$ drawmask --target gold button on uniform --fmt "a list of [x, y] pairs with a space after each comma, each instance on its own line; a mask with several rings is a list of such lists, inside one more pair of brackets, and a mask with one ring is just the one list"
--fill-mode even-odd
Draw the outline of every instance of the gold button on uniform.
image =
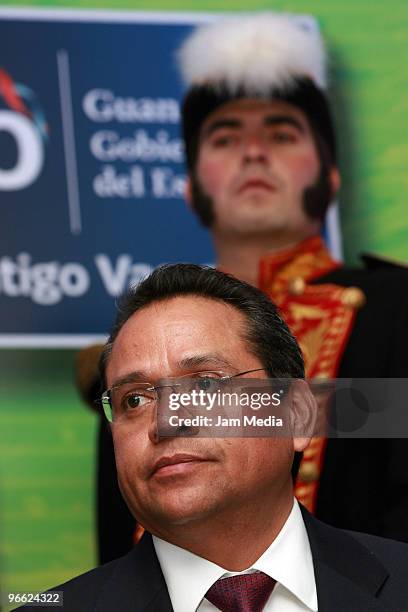
[[366, 298], [364, 292], [360, 289], [356, 287], [350, 287], [345, 289], [342, 295], [341, 300], [344, 305], [353, 308], [358, 309], [362, 307], [366, 302]]
[[313, 482], [317, 480], [319, 476], [319, 472], [317, 466], [314, 462], [302, 462], [299, 471], [299, 476], [302, 481], [306, 483]]
[[303, 278], [299, 277], [295, 277], [290, 281], [289, 286], [289, 291], [291, 295], [301, 295], [304, 293], [305, 287], [305, 282]]

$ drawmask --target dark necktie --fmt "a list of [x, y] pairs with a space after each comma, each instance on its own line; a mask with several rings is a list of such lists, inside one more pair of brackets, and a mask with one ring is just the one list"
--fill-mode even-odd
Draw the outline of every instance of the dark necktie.
[[242, 574], [222, 579], [217, 580], [214, 584], [207, 592], [205, 596], [213, 605], [223, 612], [261, 612], [275, 585], [276, 581], [265, 574], [261, 572], [246, 574]]

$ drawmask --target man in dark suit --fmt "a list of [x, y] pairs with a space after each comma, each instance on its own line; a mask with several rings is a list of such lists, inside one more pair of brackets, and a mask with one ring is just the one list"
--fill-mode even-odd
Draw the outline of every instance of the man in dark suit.
[[[330, 255], [320, 236], [327, 209], [340, 184], [334, 130], [326, 88], [326, 61], [321, 38], [312, 23], [286, 15], [262, 14], [199, 27], [186, 42], [179, 57], [187, 88], [182, 114], [189, 178], [186, 196], [193, 210], [212, 235], [219, 268], [264, 290], [275, 301], [304, 351], [307, 377], [406, 377], [408, 372], [408, 275], [406, 270], [380, 265], [363, 271], [344, 267]], [[297, 498], [317, 517], [337, 526], [408, 541], [408, 474], [406, 466], [407, 443], [399, 440], [315, 440], [302, 460], [296, 491]], [[132, 545], [135, 526], [119, 494], [115, 480], [115, 470], [110, 433], [102, 427], [99, 469], [99, 539], [102, 560], [112, 559]], [[111, 517], [116, 515], [115, 528], [111, 528]], [[390, 324], [378, 325], [385, 318]]]
[[[106, 389], [101, 398], [112, 430], [120, 487], [130, 509], [146, 532], [138, 546], [127, 555], [52, 590], [62, 591], [66, 612], [94, 611], [209, 612], [216, 609], [225, 612], [324, 612], [401, 611], [408, 609], [408, 545], [328, 527], [314, 518], [294, 499], [291, 469], [295, 452], [304, 451], [310, 441], [307, 424], [313, 421], [315, 402], [304, 379], [303, 359], [299, 347], [271, 300], [261, 291], [217, 270], [184, 263], [157, 269], [121, 302], [116, 325], [103, 351], [101, 363]], [[194, 391], [252, 389], [261, 381], [264, 391], [276, 378], [287, 391], [279, 408], [285, 435], [231, 434], [232, 424], [225, 425], [222, 439], [210, 433], [212, 422], [203, 433], [182, 417], [197, 414], [188, 402]], [[176, 390], [188, 411], [177, 413], [178, 422], [173, 426], [168, 417], [169, 401]], [[199, 405], [209, 415], [205, 396]]]

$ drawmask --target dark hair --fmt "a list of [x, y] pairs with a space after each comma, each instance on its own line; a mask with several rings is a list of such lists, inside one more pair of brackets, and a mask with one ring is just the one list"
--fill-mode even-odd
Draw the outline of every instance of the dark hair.
[[138, 285], [130, 289], [119, 301], [117, 318], [113, 329], [101, 355], [100, 366], [101, 376], [105, 380], [105, 369], [115, 340], [122, 327], [133, 314], [153, 303], [184, 295], [192, 295], [224, 302], [232, 306], [244, 315], [247, 325], [243, 336], [253, 353], [261, 362], [270, 377], [297, 378], [304, 378], [304, 364], [300, 349], [294, 337], [279, 314], [276, 306], [265, 294], [258, 289], [229, 275], [209, 267], [190, 264], [173, 264], [159, 267]]

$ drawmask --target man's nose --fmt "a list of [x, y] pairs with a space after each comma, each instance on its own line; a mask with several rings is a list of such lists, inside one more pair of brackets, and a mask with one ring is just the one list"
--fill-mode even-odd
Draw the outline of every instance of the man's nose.
[[162, 389], [158, 396], [158, 400], [150, 412], [150, 420], [148, 424], [148, 437], [153, 444], [159, 444], [162, 440], [171, 439], [177, 437], [188, 437], [197, 436], [200, 431], [199, 427], [191, 425], [191, 420], [194, 415], [192, 411], [187, 408], [180, 408], [176, 411], [170, 411], [169, 395], [175, 390], [170, 387]]
[[159, 427], [157, 414], [157, 410], [156, 406], [151, 410], [150, 419], [148, 426], [148, 435], [149, 439], [152, 444], [157, 444], [160, 442]]
[[260, 163], [265, 163], [269, 158], [269, 153], [266, 140], [262, 134], [251, 134], [246, 137], [243, 141], [243, 159], [244, 163], [251, 163], [255, 162]]

